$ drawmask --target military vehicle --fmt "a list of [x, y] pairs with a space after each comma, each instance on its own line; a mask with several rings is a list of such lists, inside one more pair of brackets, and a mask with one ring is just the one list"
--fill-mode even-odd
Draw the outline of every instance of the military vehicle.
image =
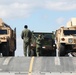
[[65, 56], [66, 54], [76, 52], [76, 18], [72, 18], [71, 21], [70, 20], [67, 24], [67, 27], [61, 27], [60, 29], [56, 30], [56, 40], [57, 48], [59, 51], [59, 56]]
[[55, 37], [53, 33], [43, 32], [33, 32], [32, 37], [31, 47], [32, 55], [36, 56], [36, 40], [39, 34], [40, 35], [41, 35], [43, 39], [42, 46], [42, 50], [39, 52], [41, 52], [41, 56], [56, 56], [56, 46], [54, 37]]
[[13, 30], [10, 26], [3, 22], [1, 18], [0, 19], [0, 54], [1, 52], [3, 56], [15, 56], [16, 44], [16, 28]]

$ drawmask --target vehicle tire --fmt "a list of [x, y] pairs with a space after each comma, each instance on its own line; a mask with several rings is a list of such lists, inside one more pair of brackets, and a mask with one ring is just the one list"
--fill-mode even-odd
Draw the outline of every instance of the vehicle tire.
[[43, 49], [40, 49], [39, 54], [39, 56], [45, 56], [45, 53]]
[[34, 50], [31, 50], [30, 56], [34, 56]]
[[9, 51], [9, 56], [15, 56], [15, 52], [13, 51], [14, 52]]
[[9, 56], [9, 47], [8, 43], [3, 43], [2, 50], [2, 55], [5, 56]]
[[65, 56], [66, 54], [65, 48], [65, 44], [60, 44], [59, 52], [59, 56]]
[[76, 50], [75, 52], [71, 52], [71, 55], [74, 57], [76, 57]]
[[52, 56], [56, 56], [56, 50], [54, 50], [51, 55]]
[[36, 49], [32, 50], [34, 51], [34, 56], [37, 56], [36, 51]]

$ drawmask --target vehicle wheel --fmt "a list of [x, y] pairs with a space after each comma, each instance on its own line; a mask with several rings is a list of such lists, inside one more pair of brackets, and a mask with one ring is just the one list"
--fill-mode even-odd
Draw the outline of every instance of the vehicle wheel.
[[75, 57], [76, 57], [76, 52], [71, 52], [72, 56]]
[[34, 50], [31, 50], [30, 56], [34, 56]]
[[38, 56], [36, 54], [36, 50], [34, 48], [33, 52], [34, 50], [34, 56]]
[[9, 48], [8, 43], [4, 43], [2, 47], [2, 55], [5, 56], [9, 56]]
[[15, 56], [15, 52], [13, 51], [12, 53], [10, 50], [9, 55], [10, 56]]
[[54, 50], [51, 55], [52, 56], [56, 56], [56, 50]]
[[41, 49], [39, 52], [39, 56], [44, 56], [45, 54], [43, 50]]
[[65, 56], [66, 53], [65, 48], [65, 44], [60, 44], [59, 52], [59, 56]]

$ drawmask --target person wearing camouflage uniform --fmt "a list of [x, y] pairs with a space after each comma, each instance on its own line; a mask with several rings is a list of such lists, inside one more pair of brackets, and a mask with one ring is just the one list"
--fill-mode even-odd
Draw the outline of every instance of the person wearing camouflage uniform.
[[36, 55], [39, 56], [41, 55], [42, 44], [42, 40], [41, 35], [38, 35], [37, 39], [36, 40]]
[[[30, 56], [31, 50], [30, 51], [30, 46], [31, 40], [32, 32], [29, 30], [27, 25], [25, 25], [24, 28], [26, 28], [22, 31], [21, 36], [22, 40], [23, 38], [23, 44], [24, 52], [24, 56], [27, 56], [28, 53], [28, 56]], [[28, 52], [27, 54], [27, 50], [28, 48]]]

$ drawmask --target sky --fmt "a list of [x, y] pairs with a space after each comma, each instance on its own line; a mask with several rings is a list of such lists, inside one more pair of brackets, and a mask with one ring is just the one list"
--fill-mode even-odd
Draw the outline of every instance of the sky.
[[50, 32], [54, 31], [58, 29], [62, 26], [66, 26], [66, 24], [71, 18], [76, 17], [76, 0], [0, 0], [0, 18], [2, 18], [5, 23], [9, 25], [10, 25], [10, 26], [13, 30], [16, 26], [17, 43], [16, 56], [24, 56], [23, 53], [23, 40], [21, 38], [21, 33], [24, 28], [24, 25], [28, 25], [28, 27], [31, 31], [44, 32]]

